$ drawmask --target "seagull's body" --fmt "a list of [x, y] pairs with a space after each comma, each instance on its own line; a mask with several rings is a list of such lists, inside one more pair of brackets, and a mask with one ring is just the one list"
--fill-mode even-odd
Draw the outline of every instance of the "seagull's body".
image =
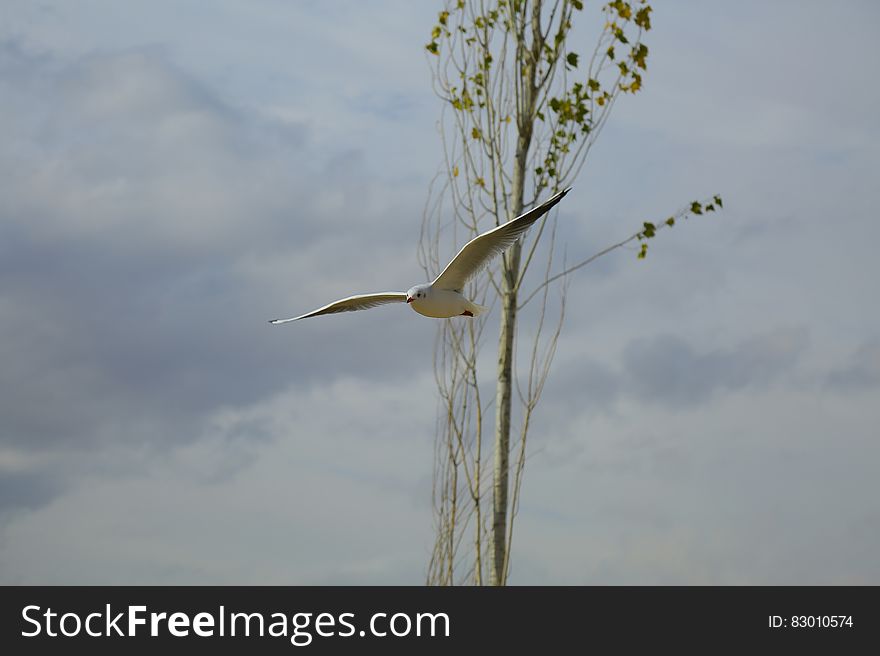
[[[418, 286], [412, 290], [417, 290], [414, 296], [410, 295], [411, 301], [408, 301], [414, 311], [425, 316], [435, 318], [449, 318], [457, 316], [476, 316], [483, 312], [486, 308], [469, 301], [459, 291], [435, 288], [430, 285]], [[424, 296], [419, 295], [424, 290]]]
[[282, 324], [320, 315], [361, 310], [389, 303], [406, 302], [418, 313], [431, 318], [449, 318], [457, 316], [475, 317], [487, 309], [468, 300], [462, 293], [467, 282], [488, 265], [493, 258], [511, 246], [525, 231], [563, 198], [571, 188], [567, 188], [526, 213], [474, 238], [466, 244], [433, 282], [416, 285], [405, 292], [386, 292], [358, 295], [344, 298], [302, 315], [285, 319], [270, 320], [271, 324]]

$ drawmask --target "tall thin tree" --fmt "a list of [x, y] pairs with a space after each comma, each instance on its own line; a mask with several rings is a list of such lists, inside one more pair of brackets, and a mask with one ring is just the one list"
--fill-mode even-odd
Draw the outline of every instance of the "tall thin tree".
[[[511, 219], [548, 195], [569, 185], [576, 178], [620, 95], [640, 91], [649, 49], [642, 39], [651, 26], [651, 7], [646, 0], [614, 0], [601, 6], [603, 25], [592, 51], [584, 58], [569, 43], [574, 17], [584, 9], [582, 0], [447, 0], [425, 49], [432, 55], [434, 89], [444, 103], [439, 124], [444, 146], [444, 167], [432, 187], [423, 223], [419, 257], [427, 275], [436, 275], [451, 249], [502, 221]], [[434, 481], [436, 539], [428, 573], [429, 584], [505, 584], [508, 580], [514, 520], [518, 507], [530, 425], [549, 373], [565, 313], [566, 275], [599, 257], [632, 242], [641, 241], [638, 257], [645, 257], [648, 239], [680, 218], [722, 205], [719, 197], [706, 202], [694, 202], [659, 224], [646, 223], [636, 232], [581, 262], [555, 270], [555, 213], [507, 251], [488, 275], [471, 284], [472, 297], [499, 308], [500, 331], [494, 370], [481, 350], [487, 318], [444, 321], [438, 331], [435, 352], [435, 372], [439, 395]], [[491, 479], [484, 440], [493, 396], [486, 390], [495, 385]], [[527, 347], [516, 339], [526, 319]]]

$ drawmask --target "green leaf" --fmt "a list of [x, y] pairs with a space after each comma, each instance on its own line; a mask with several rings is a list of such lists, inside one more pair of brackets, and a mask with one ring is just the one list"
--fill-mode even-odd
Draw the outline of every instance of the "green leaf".
[[435, 42], [431, 42], [425, 46], [426, 50], [432, 54], [437, 55], [439, 55], [439, 47], [437, 43]]
[[670, 217], [665, 221], [666, 225], [667, 225], [671, 227], [674, 226], [675, 222], [675, 218], [674, 217]]
[[571, 52], [567, 54], [566, 60], [567, 64], [572, 68], [577, 67], [578, 63], [578, 56], [575, 52]]
[[582, 11], [584, 6], [582, 0], [571, 0], [571, 5], [572, 3], [573, 8], [579, 11]]
[[693, 201], [690, 209], [693, 214], [698, 215], [702, 214], [702, 207], [700, 203], [696, 201]]
[[644, 229], [642, 233], [645, 238], [653, 238], [655, 235], [656, 226], [650, 222], [644, 222]]
[[722, 199], [720, 195], [715, 195], [713, 198], [714, 202], [718, 205], [719, 208], [723, 208], [723, 206]]
[[472, 130], [471, 135], [473, 139], [477, 140], [481, 139], [481, 132], [477, 127], [473, 127]]
[[640, 43], [638, 46], [633, 48], [632, 55], [634, 63], [639, 67], [646, 70], [646, 60], [648, 53], [648, 47], [644, 44]]
[[646, 243], [642, 243], [641, 247], [637, 255], [638, 260], [639, 259], [645, 259], [647, 252], [648, 246]]

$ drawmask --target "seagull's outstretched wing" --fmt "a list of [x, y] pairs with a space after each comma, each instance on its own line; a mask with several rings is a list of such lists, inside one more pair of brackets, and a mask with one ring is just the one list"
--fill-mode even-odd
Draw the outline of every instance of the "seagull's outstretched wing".
[[362, 310], [385, 304], [406, 301], [406, 293], [400, 292], [383, 292], [371, 294], [357, 295], [339, 300], [305, 314], [291, 318], [270, 320], [270, 324], [281, 324], [321, 315]]
[[465, 245], [432, 284], [435, 288], [453, 290], [461, 292], [468, 281], [488, 265], [493, 258], [508, 248], [534, 223], [562, 199], [570, 191], [570, 187], [555, 195], [540, 205], [514, 219], [476, 237]]

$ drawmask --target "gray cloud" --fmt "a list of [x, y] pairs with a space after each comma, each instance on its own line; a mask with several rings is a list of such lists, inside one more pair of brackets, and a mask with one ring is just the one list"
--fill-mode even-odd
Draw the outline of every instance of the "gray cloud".
[[[0, 209], [0, 351], [3, 357], [0, 444], [26, 452], [61, 452], [85, 465], [86, 450], [109, 444], [160, 450], [201, 439], [217, 406], [248, 404], [289, 385], [303, 385], [356, 371], [372, 371], [376, 377], [402, 377], [430, 323], [407, 329], [380, 312], [360, 324], [364, 340], [375, 348], [343, 349], [351, 321], [320, 323], [297, 332], [269, 327], [266, 319], [303, 310], [351, 290], [351, 281], [384, 289], [418, 274], [414, 256], [417, 225], [406, 231], [407, 195], [386, 193], [357, 150], [330, 154], [317, 161], [303, 156], [307, 136], [304, 128], [277, 130], [277, 124], [244, 117], [195, 80], [166, 62], [160, 49], [84, 56], [64, 63], [47, 56], [35, 56], [8, 42], [0, 51], [2, 93], [9, 101], [0, 130], [9, 147], [0, 158], [0, 170], [6, 173]], [[10, 486], [45, 480], [58, 464], [55, 460], [7, 480]], [[377, 227], [394, 236], [365, 252], [361, 245], [375, 241]], [[39, 488], [46, 498], [63, 490], [60, 484]], [[388, 254], [406, 248], [414, 255], [402, 261]], [[9, 504], [23, 503], [33, 495], [9, 495]], [[387, 358], [392, 347], [400, 357]]]
[[18, 472], [4, 472], [0, 477], [0, 521], [7, 521], [15, 512], [32, 511], [41, 508], [63, 491], [64, 485], [61, 481], [52, 476], [40, 473]]
[[667, 335], [633, 341], [624, 352], [623, 361], [628, 383], [640, 400], [665, 403], [676, 407], [703, 403], [719, 390], [737, 390], [752, 384], [765, 384], [781, 373], [793, 367], [808, 343], [808, 332], [802, 328], [783, 329], [750, 338], [727, 350], [719, 349], [704, 353], [697, 352], [683, 339], [674, 335]]
[[731, 347], [701, 352], [681, 337], [665, 333], [649, 338], [636, 338], [625, 345], [615, 365], [610, 365], [589, 354], [560, 361], [551, 375], [542, 404], [551, 427], [556, 416], [567, 417], [573, 410], [582, 413], [613, 413], [620, 403], [633, 400], [684, 408], [705, 404], [718, 394], [750, 387], [764, 387], [782, 374], [793, 369], [809, 344], [808, 330], [804, 327], [779, 329], [747, 338]]
[[880, 340], [874, 339], [863, 344], [852, 354], [848, 363], [838, 367], [828, 374], [825, 382], [830, 388], [842, 391], [868, 389], [880, 386]]

